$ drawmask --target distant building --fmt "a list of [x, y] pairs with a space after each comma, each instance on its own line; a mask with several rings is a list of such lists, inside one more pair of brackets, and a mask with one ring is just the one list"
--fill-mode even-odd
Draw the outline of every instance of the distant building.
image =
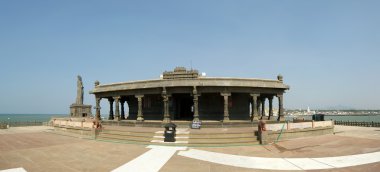
[[207, 77], [200, 75], [197, 70], [188, 70], [183, 67], [178, 67], [171, 71], [166, 71], [161, 75], [159, 79], [106, 84], [101, 84], [96, 80], [95, 87], [90, 93], [95, 95], [96, 101], [96, 117], [101, 120], [100, 111], [100, 101], [106, 99], [110, 104], [109, 120], [124, 120], [126, 115], [124, 110], [125, 102], [129, 109], [128, 119], [141, 122], [145, 120], [161, 120], [165, 123], [174, 120], [194, 121], [205, 120], [225, 121], [236, 120], [256, 120], [265, 116], [265, 101], [268, 100], [269, 108], [269, 118], [273, 117], [273, 111], [272, 102], [274, 97], [277, 97], [279, 107], [277, 120], [283, 120], [284, 111], [283, 104], [283, 95], [290, 86], [283, 84], [283, 78], [280, 74], [276, 80], [262, 79], [237, 78]]

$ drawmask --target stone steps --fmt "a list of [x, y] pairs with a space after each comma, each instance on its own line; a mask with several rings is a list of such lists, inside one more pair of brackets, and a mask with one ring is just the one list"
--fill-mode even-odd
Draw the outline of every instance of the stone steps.
[[[213, 146], [221, 145], [246, 144], [258, 144], [257, 137], [256, 135], [255, 137], [254, 131], [249, 130], [240, 132], [232, 131], [231, 133], [227, 131], [223, 132], [218, 131], [214, 132], [208, 131], [195, 131], [197, 130], [192, 131], [189, 129], [185, 129], [183, 130], [177, 130], [176, 139], [176, 143], [172, 143], [175, 144], [185, 144], [188, 146], [196, 146], [215, 145]], [[161, 132], [156, 132], [156, 134], [161, 134], [161, 136], [155, 135], [154, 138], [154, 142], [157, 143], [162, 143], [164, 139], [163, 135], [163, 131], [159, 131]], [[171, 144], [169, 143], [164, 143], [167, 144]], [[191, 132], [196, 132], [194, 133]]]
[[[143, 122], [139, 122], [135, 120], [124, 120], [120, 121], [108, 120], [103, 120], [102, 123], [103, 126], [119, 126], [140, 127], [146, 127], [159, 128], [163, 128], [165, 124], [160, 121], [150, 120], [146, 120]], [[203, 120], [202, 123], [201, 127], [204, 128], [218, 128], [249, 127], [257, 127], [258, 123], [257, 121], [241, 120], [242, 121], [237, 120], [233, 120], [228, 122], [215, 121], [211, 121]], [[192, 121], [181, 121], [173, 120], [172, 122], [177, 125], [177, 127], [183, 128], [187, 128], [191, 126]]]
[[220, 139], [227, 138], [231, 139], [242, 138], [251, 138], [255, 137], [255, 134], [253, 133], [231, 133], [233, 134], [227, 133], [209, 133], [211, 134], [204, 133], [206, 134], [190, 134], [190, 138], [195, 139]]
[[96, 138], [98, 140], [113, 140], [125, 142], [135, 142], [145, 144], [149, 144], [153, 137], [155, 133], [154, 132], [134, 131], [113, 130], [108, 130], [102, 129], [104, 130], [100, 130], [99, 133]]
[[[223, 146], [246, 145], [253, 145], [258, 144], [257, 137], [255, 133], [255, 128], [237, 129], [210, 129], [196, 130], [188, 128], [178, 128], [176, 132], [176, 142], [164, 142], [164, 132], [162, 128], [151, 129], [142, 131], [138, 128], [133, 127], [129, 128], [127, 127], [119, 130], [109, 129], [98, 130], [96, 140], [106, 141], [110, 141], [141, 144], [169, 145], [178, 146], [191, 146], [195, 147], [210, 146]], [[74, 137], [89, 138], [95, 138], [88, 135], [88, 131], [85, 131], [86, 134], [81, 136], [84, 132], [77, 129], [63, 129], [61, 128], [56, 131], [60, 134]]]
[[96, 139], [96, 140], [109, 141], [125, 142], [129, 143], [133, 142], [131, 143], [149, 144], [150, 144], [151, 139], [142, 138], [138, 138], [134, 137], [136, 138], [131, 137], [125, 138], [127, 137], [120, 137], [104, 136], [98, 136]]

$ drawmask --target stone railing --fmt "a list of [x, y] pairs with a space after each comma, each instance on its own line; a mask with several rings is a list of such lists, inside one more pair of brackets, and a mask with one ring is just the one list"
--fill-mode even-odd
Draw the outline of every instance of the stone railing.
[[265, 144], [278, 141], [284, 139], [303, 137], [313, 136], [333, 133], [334, 123], [334, 121], [312, 121], [310, 122], [300, 122], [294, 123], [286, 122], [288, 123], [270, 124], [263, 124], [259, 125], [258, 137], [260, 141], [261, 144]]
[[365, 122], [349, 121], [335, 121], [335, 125], [353, 126], [366, 127], [380, 127], [380, 122]]

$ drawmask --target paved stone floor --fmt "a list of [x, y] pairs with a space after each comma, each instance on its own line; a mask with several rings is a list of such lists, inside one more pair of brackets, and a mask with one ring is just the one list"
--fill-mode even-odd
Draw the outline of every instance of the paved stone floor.
[[[380, 128], [348, 127], [340, 126], [336, 126], [334, 135], [329, 135], [280, 141], [276, 144], [233, 147], [207, 147], [185, 148], [159, 147], [143, 145], [125, 144], [82, 139], [45, 132], [50, 129], [47, 127], [18, 127], [2, 130], [0, 130], [0, 171], [3, 170], [22, 167], [28, 172], [39, 171], [123, 171], [126, 169], [144, 171], [217, 171], [279, 171], [277, 170], [266, 170], [251, 168], [246, 168], [216, 163], [197, 159], [184, 156], [183, 152], [189, 152], [193, 149], [199, 152], [207, 152], [203, 155], [218, 153], [228, 155], [238, 156], [241, 161], [246, 161], [243, 157], [253, 157], [274, 158], [278, 159], [285, 158], [315, 158], [332, 157], [362, 154], [380, 152]], [[326, 169], [322, 171], [380, 171], [380, 162], [341, 168]], [[369, 158], [380, 159], [377, 154]], [[276, 163], [268, 163], [268, 166], [276, 166]]]

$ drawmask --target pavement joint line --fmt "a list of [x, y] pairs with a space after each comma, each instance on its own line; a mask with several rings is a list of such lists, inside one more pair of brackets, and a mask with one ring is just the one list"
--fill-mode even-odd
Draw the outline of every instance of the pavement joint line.
[[334, 166], [323, 162], [319, 161], [314, 158], [309, 158], [311, 159], [322, 164], [324, 164], [331, 167], [332, 168], [338, 168]]
[[329, 165], [324, 164], [326, 163], [321, 163], [310, 158], [283, 158], [285, 159], [289, 162], [298, 167], [302, 170], [314, 170], [319, 169], [317, 170], [323, 169], [336, 168]]
[[283, 158], [284, 160], [292, 164], [297, 167], [301, 170], [306, 170], [304, 169], [303, 168], [299, 166], [294, 163], [293, 163], [286, 158]]

